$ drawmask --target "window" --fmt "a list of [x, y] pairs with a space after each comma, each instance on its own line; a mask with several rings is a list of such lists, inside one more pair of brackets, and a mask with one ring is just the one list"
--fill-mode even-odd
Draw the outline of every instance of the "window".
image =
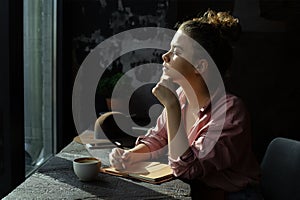
[[30, 174], [35, 169], [54, 154], [54, 121], [53, 116], [54, 106], [53, 102], [54, 96], [53, 85], [54, 87], [54, 63], [53, 59], [55, 54], [54, 50], [55, 32], [54, 15], [55, 6], [54, 1], [38, 0], [25, 0], [23, 5], [24, 19], [23, 37], [24, 41], [24, 101], [25, 153], [26, 175]]

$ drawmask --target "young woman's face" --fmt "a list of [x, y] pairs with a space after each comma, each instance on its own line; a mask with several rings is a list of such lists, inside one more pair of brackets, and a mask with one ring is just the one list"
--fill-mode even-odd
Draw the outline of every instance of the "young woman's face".
[[181, 34], [178, 30], [171, 43], [171, 47], [169, 51], [162, 56], [164, 62], [163, 63], [163, 71], [165, 75], [170, 77], [175, 82], [179, 84], [183, 81], [185, 81], [183, 79], [189, 80], [192, 76], [195, 76], [196, 70], [193, 65], [189, 62], [188, 63], [187, 59], [192, 57], [193, 55], [192, 49], [191, 45], [188, 45], [186, 37], [186, 35]]

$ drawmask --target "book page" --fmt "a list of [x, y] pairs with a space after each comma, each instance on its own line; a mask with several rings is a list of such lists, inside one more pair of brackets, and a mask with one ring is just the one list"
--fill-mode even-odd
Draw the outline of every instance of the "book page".
[[153, 165], [147, 168], [147, 169], [149, 173], [145, 174], [142, 174], [130, 173], [129, 176], [150, 181], [156, 181], [172, 177], [173, 176], [173, 172], [169, 165], [163, 164], [159, 164], [157, 165]]
[[112, 171], [116, 173], [127, 174], [150, 174], [148, 173], [154, 170], [152, 169], [156, 169], [152, 167], [156, 166], [161, 164], [160, 163], [158, 162], [140, 162], [133, 165], [133, 166], [128, 169], [121, 170], [117, 170], [111, 167], [111, 168], [104, 169], [107, 171]]
[[124, 170], [124, 171], [122, 170], [120, 171], [128, 173], [129, 174], [148, 174], [154, 170], [155, 170], [155, 166], [159, 166], [161, 164], [158, 162], [138, 162], [140, 163], [136, 163], [128, 169]]
[[117, 169], [110, 167], [111, 168], [106, 168], [103, 170], [107, 173], [110, 173], [118, 176], [131, 177], [142, 180], [147, 180], [145, 181], [153, 182], [160, 181], [164, 179], [171, 179], [173, 176], [173, 172], [171, 168], [167, 164], [163, 164], [159, 162], [139, 162], [141, 163], [137, 163], [129, 169], [123, 170], [115, 170]]

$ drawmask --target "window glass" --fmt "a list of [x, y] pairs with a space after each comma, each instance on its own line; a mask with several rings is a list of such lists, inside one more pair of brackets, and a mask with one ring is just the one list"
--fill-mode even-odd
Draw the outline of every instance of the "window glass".
[[24, 83], [25, 135], [25, 151], [26, 173], [27, 175], [39, 166], [46, 160], [53, 155], [53, 141], [54, 137], [53, 118], [53, 63], [53, 45], [54, 27], [53, 23], [54, 7], [53, 1], [43, 0], [24, 0]]

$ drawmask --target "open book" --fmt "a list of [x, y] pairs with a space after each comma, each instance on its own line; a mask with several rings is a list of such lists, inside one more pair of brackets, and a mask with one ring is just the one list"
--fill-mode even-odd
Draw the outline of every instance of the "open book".
[[136, 163], [132, 168], [125, 170], [116, 170], [116, 169], [112, 167], [104, 168], [102, 170], [103, 173], [106, 173], [119, 176], [130, 178], [137, 179], [141, 181], [157, 184], [168, 181], [174, 178], [173, 175], [172, 170], [169, 165], [160, 163], [161, 162], [139, 162], [141, 163]]

